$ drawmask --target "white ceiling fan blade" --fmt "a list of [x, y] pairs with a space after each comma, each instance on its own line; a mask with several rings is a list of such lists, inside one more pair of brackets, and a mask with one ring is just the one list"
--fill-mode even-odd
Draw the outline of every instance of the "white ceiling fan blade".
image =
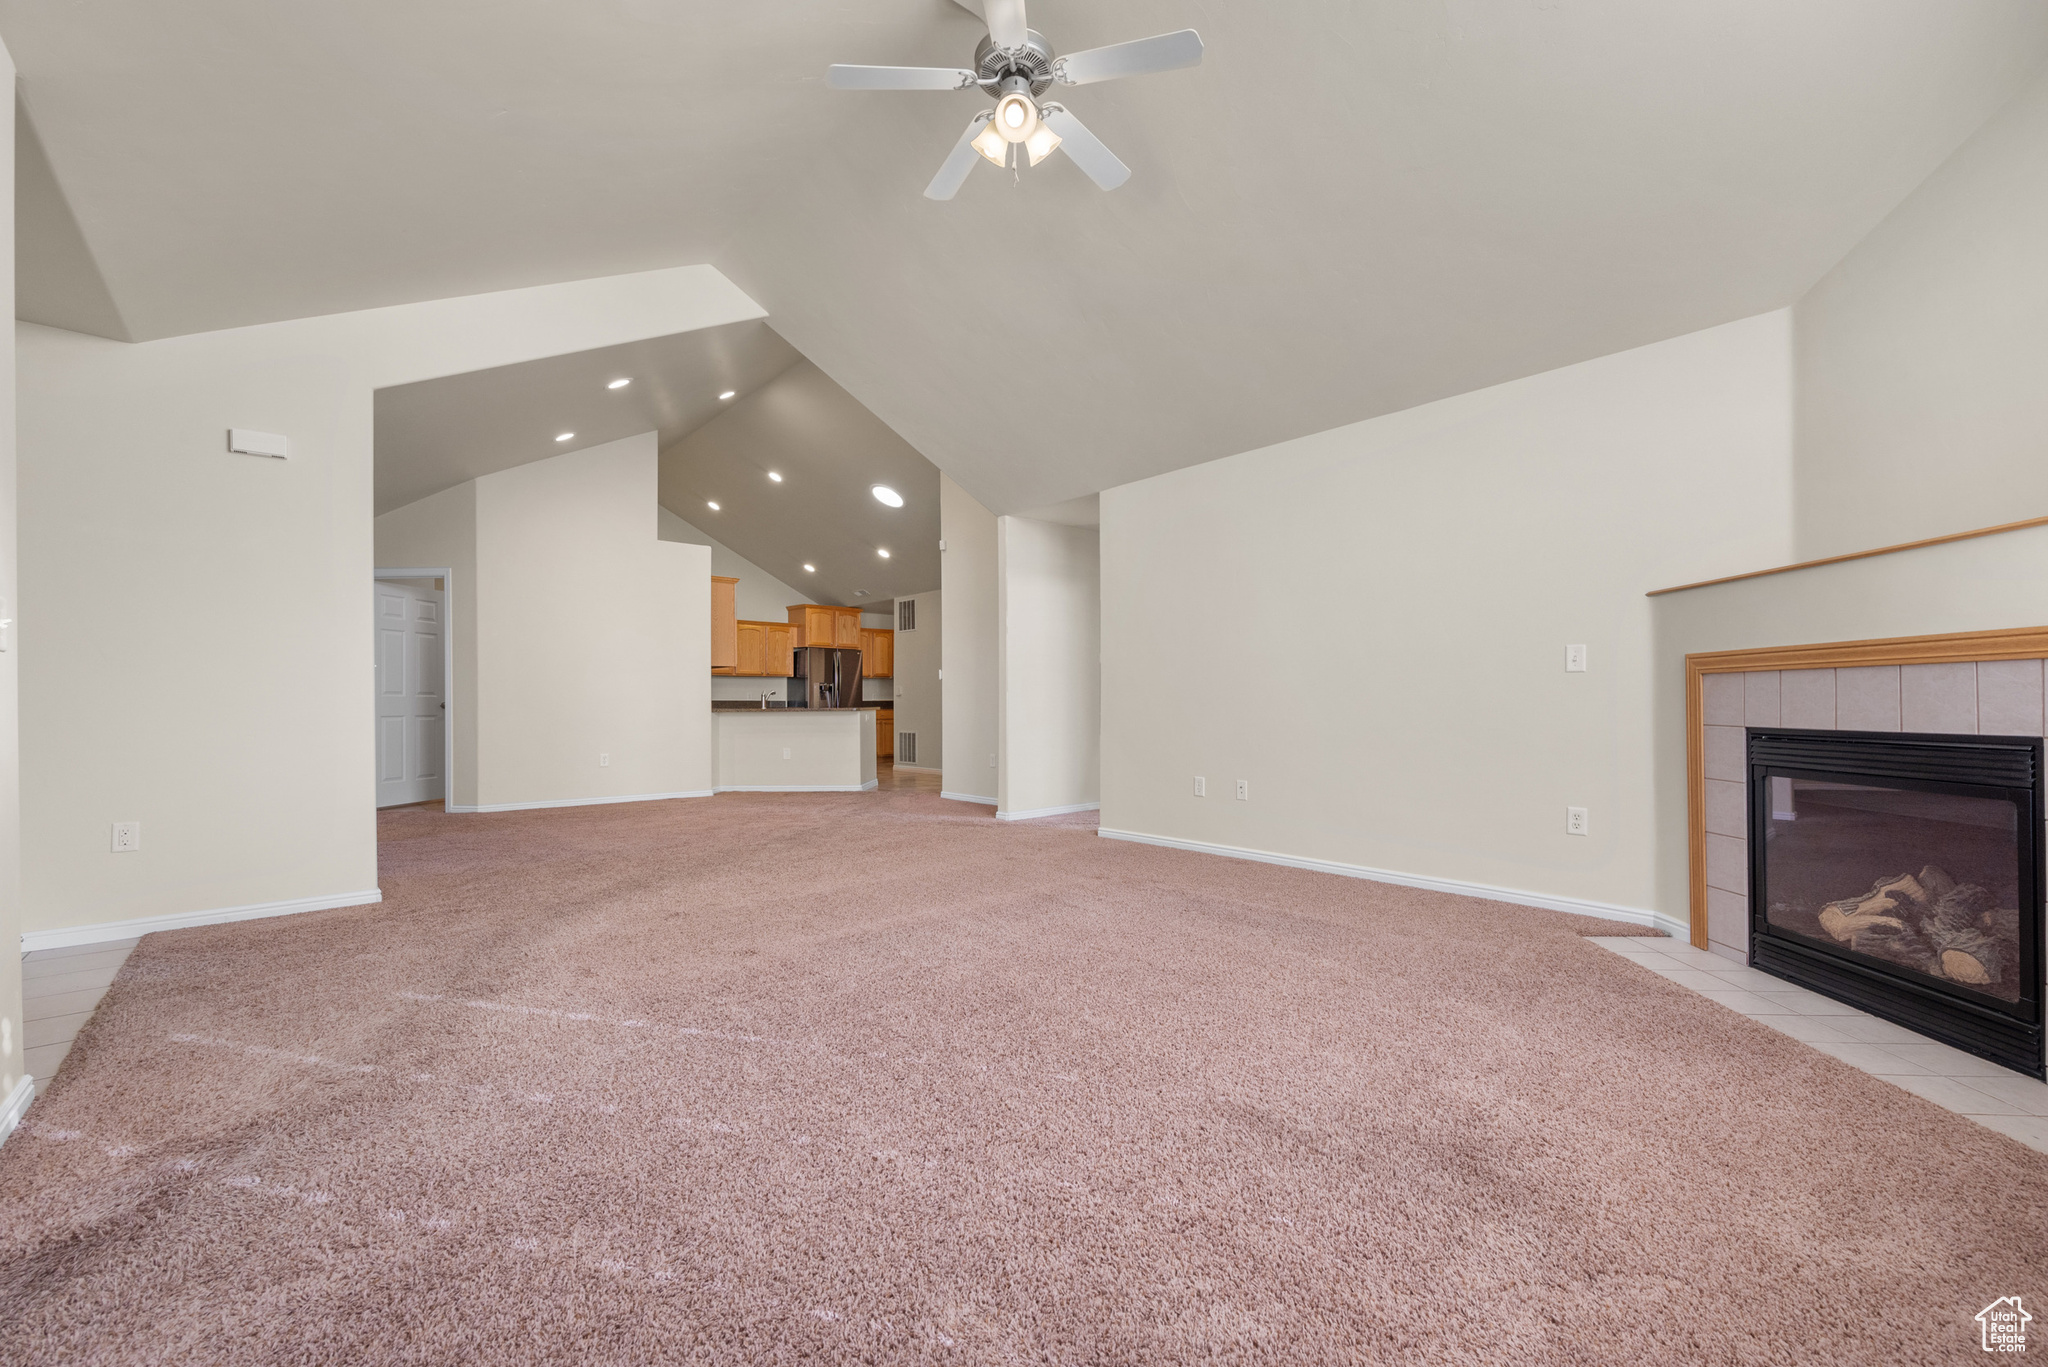
[[1041, 110], [1041, 118], [1061, 140], [1060, 148], [1103, 190], [1112, 190], [1123, 184], [1131, 175], [1130, 168], [1120, 161], [1085, 125], [1062, 106], [1050, 103]]
[[828, 69], [828, 83], [832, 88], [847, 90], [956, 90], [974, 87], [978, 75], [970, 70], [921, 67], [899, 67], [835, 64]]
[[972, 14], [978, 19], [985, 20], [982, 8], [978, 0], [954, 0], [955, 3]]
[[1023, 48], [1026, 42], [1026, 21], [1024, 0], [984, 0], [983, 8], [991, 37], [998, 48], [1014, 51]]
[[973, 146], [973, 139], [985, 123], [992, 117], [993, 110], [979, 112], [970, 122], [965, 131], [924, 192], [926, 198], [946, 202], [955, 196], [980, 155]]
[[1196, 30], [1186, 29], [1179, 31], [1092, 49], [1059, 57], [1053, 63], [1053, 75], [1062, 84], [1079, 85], [1194, 66], [1202, 60], [1204, 46]]

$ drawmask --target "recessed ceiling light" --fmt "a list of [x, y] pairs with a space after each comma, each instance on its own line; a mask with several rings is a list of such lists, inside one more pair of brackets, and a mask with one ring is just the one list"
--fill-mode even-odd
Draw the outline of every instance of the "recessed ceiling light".
[[778, 472], [772, 471], [768, 471], [767, 476], [771, 481], [779, 483], [783, 482], [783, 478]]
[[606, 387], [611, 390], [617, 390], [628, 386], [632, 382], [630, 378], [618, 378], [609, 382]]
[[805, 563], [802, 568], [807, 572], [815, 573], [815, 565], [809, 563]]
[[902, 496], [889, 486], [878, 484], [871, 487], [871, 491], [874, 497], [882, 503], [893, 508], [903, 507], [904, 501]]
[[890, 558], [890, 553], [888, 549], [884, 548], [877, 548], [877, 555], [882, 558]]
[[555, 439], [558, 442], [565, 442], [574, 438], [575, 432], [564, 432], [557, 435]]
[[720, 505], [715, 501], [707, 501], [707, 507], [711, 510], [716, 511], [720, 510]]
[[718, 396], [721, 401], [729, 400], [735, 396], [736, 391], [727, 390], [723, 392]]

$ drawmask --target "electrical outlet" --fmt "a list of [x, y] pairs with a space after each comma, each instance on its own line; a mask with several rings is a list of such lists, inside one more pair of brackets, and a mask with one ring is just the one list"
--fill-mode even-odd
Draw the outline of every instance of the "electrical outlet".
[[133, 852], [140, 850], [140, 822], [119, 822], [112, 825], [111, 848], [113, 852]]
[[1194, 776], [1193, 781], [1193, 795], [1197, 797], [1206, 797], [1206, 779], [1202, 776]]
[[1249, 785], [1248, 780], [1240, 779], [1236, 781], [1235, 798], [1241, 801], [1249, 801]]
[[1577, 836], [1589, 836], [1589, 824], [1588, 809], [1581, 807], [1567, 807], [1567, 834]]
[[1568, 644], [1565, 648], [1565, 671], [1570, 672], [1586, 672], [1588, 667], [1587, 658], [1587, 646], [1583, 644]]
[[600, 753], [599, 760], [600, 767], [609, 767], [609, 757], [608, 753]]
[[782, 751], [782, 758], [786, 761], [792, 758], [791, 747], [784, 747]]

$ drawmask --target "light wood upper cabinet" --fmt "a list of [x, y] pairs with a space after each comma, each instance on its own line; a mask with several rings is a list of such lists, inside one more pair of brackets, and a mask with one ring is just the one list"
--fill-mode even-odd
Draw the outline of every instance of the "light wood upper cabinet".
[[764, 642], [765, 672], [768, 676], [786, 678], [793, 674], [794, 664], [793, 658], [795, 629], [786, 623], [764, 623]]
[[876, 629], [862, 628], [860, 632], [860, 648], [863, 653], [862, 677], [883, 678], [893, 678], [893, 631], [888, 629]]
[[785, 678], [790, 676], [794, 668], [792, 637], [794, 630], [788, 623], [741, 620], [736, 623], [738, 644], [737, 665], [733, 672], [736, 676]]
[[736, 578], [711, 576], [712, 601], [711, 620], [711, 664], [713, 673], [731, 674], [735, 672], [738, 661], [738, 640], [736, 610]]
[[736, 675], [758, 677], [766, 674], [765, 643], [764, 623], [743, 620], [736, 623], [737, 651]]
[[856, 607], [840, 607], [812, 604], [802, 604], [788, 607], [789, 622], [800, 634], [793, 644], [799, 646], [859, 648], [861, 644], [860, 610]]

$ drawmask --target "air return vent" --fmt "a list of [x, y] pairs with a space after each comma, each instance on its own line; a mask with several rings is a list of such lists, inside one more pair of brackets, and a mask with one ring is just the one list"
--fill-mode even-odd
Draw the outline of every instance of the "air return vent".
[[897, 630], [902, 631], [911, 631], [915, 629], [915, 599], [904, 599], [897, 602], [897, 617], [898, 621]]
[[895, 763], [915, 765], [917, 761], [916, 745], [917, 737], [915, 733], [907, 732], [898, 732], [894, 758]]

